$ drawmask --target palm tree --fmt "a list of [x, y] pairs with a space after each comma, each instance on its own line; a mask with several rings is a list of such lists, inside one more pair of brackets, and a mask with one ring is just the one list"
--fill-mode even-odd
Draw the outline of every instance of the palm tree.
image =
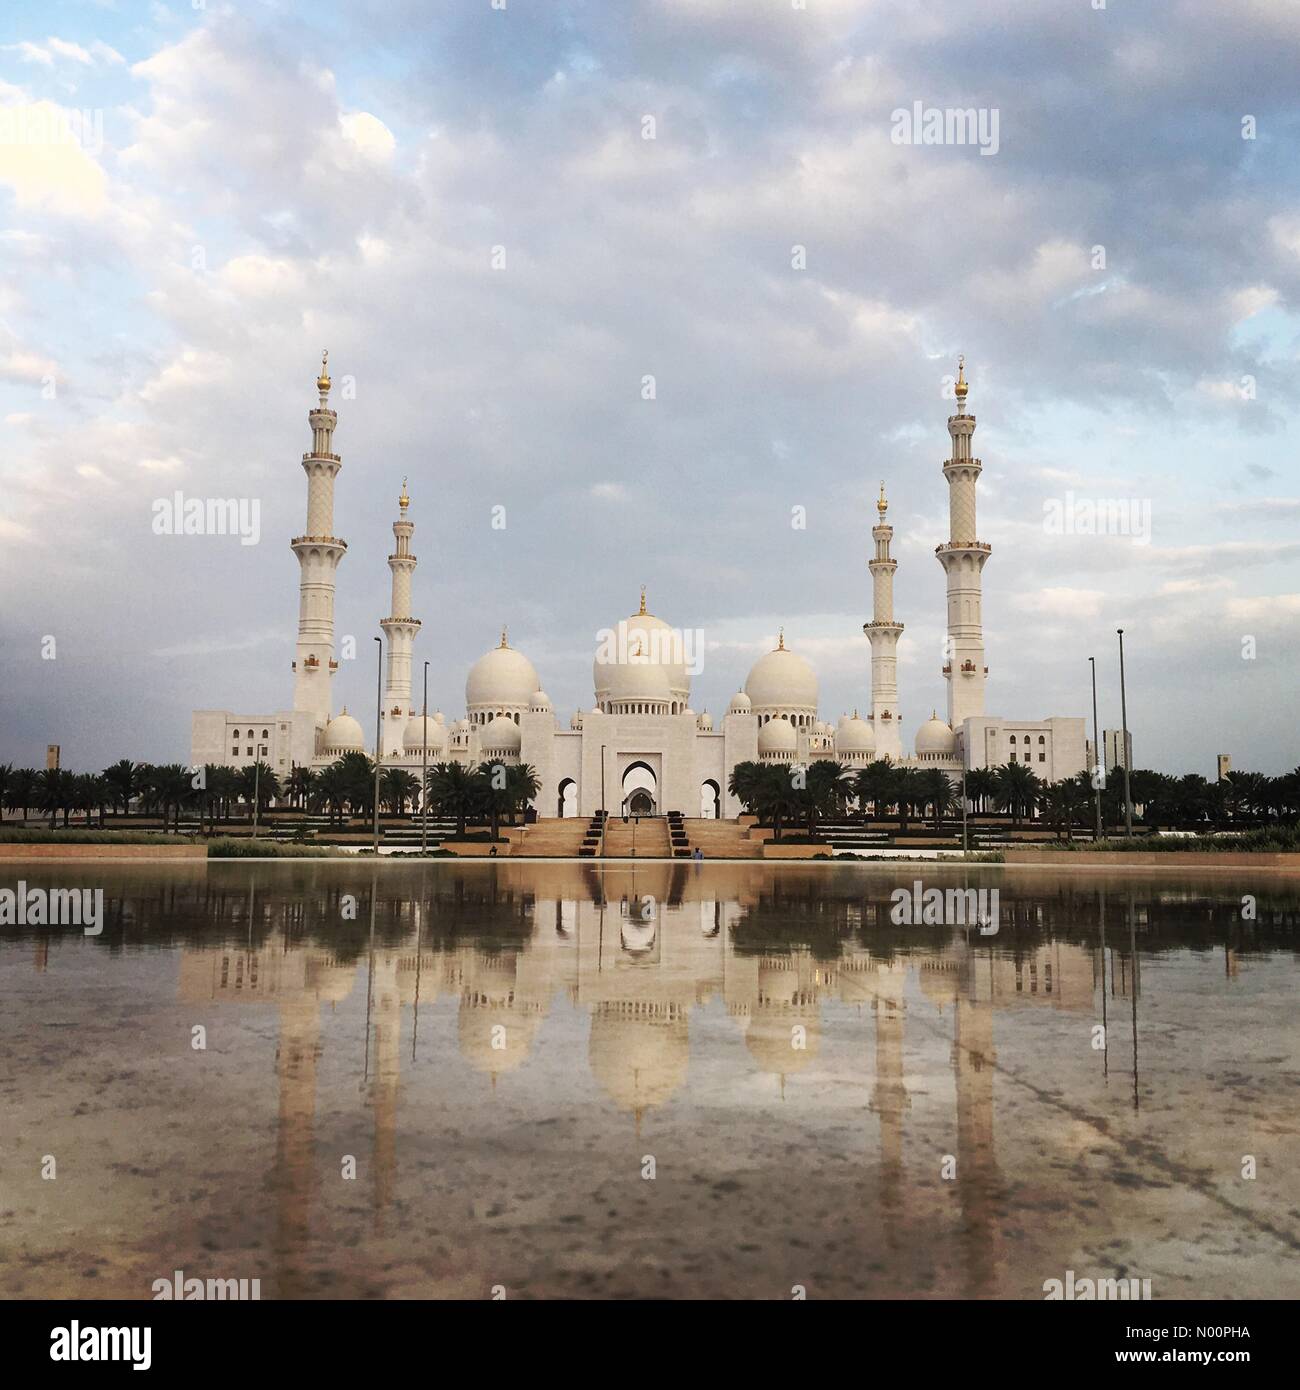
[[481, 790], [478, 773], [455, 761], [438, 764], [429, 769], [429, 797], [444, 813], [456, 816], [458, 837], [464, 837], [467, 817], [477, 812], [481, 802]]
[[7, 782], [6, 803], [10, 809], [20, 810], [25, 824], [28, 810], [35, 800], [37, 781], [37, 772], [29, 767], [11, 772]]
[[346, 789], [346, 797], [353, 816], [366, 816], [373, 812], [375, 772], [375, 763], [362, 751], [350, 751], [342, 755], [337, 761], [341, 769]]
[[509, 770], [499, 762], [483, 761], [477, 770], [476, 795], [479, 809], [485, 810], [489, 814], [491, 825], [491, 837], [494, 842], [499, 836], [500, 816], [511, 809], [513, 804], [509, 780]]
[[518, 764], [507, 768], [507, 782], [511, 800], [511, 822], [513, 823], [516, 812], [526, 815], [527, 809], [539, 794], [541, 789], [541, 781], [534, 767], [527, 764]]
[[890, 798], [898, 806], [900, 826], [901, 831], [907, 829], [911, 813], [918, 804], [923, 804], [919, 783], [920, 774], [916, 769], [898, 768], [893, 770]]
[[12, 764], [0, 764], [0, 808], [7, 804], [7, 797], [10, 780], [13, 774]]
[[981, 812], [985, 812], [996, 794], [997, 785], [994, 770], [987, 768], [969, 770], [966, 777], [966, 793], [968, 800], [975, 804]]
[[120, 805], [123, 815], [129, 814], [129, 803], [139, 788], [139, 768], [129, 760], [124, 759], [105, 769], [102, 775], [109, 788], [116, 805]]
[[882, 819], [892, 796], [895, 769], [887, 758], [874, 760], [858, 772], [854, 781], [854, 789], [859, 801], [860, 809], [865, 819], [868, 802], [873, 806], [876, 819]]
[[181, 808], [195, 797], [191, 771], [179, 764], [170, 764], [151, 768], [150, 788], [156, 802], [162, 809], [163, 831], [167, 830], [170, 811], [174, 809], [176, 829], [179, 833]]
[[288, 785], [291, 805], [299, 805], [305, 810], [311, 797], [318, 774], [308, 765], [297, 765], [292, 769]]
[[796, 798], [804, 814], [807, 832], [811, 836], [815, 834], [817, 816], [822, 815], [834, 816], [841, 810], [848, 791], [846, 780], [848, 768], [833, 759], [820, 758], [813, 761], [805, 770], [804, 787]]
[[1091, 787], [1086, 797], [1077, 778], [1068, 778], [1042, 788], [1042, 801], [1049, 820], [1055, 829], [1059, 840], [1063, 827], [1067, 839], [1072, 839], [1073, 824], [1091, 800]]
[[764, 765], [752, 760], [737, 762], [731, 773], [728, 785], [728, 792], [744, 807], [746, 814], [755, 814], [761, 787], [762, 777], [765, 770]]
[[329, 820], [332, 825], [337, 817], [340, 825], [342, 824], [343, 808], [347, 799], [348, 787], [346, 776], [340, 763], [337, 761], [320, 770], [313, 783], [314, 806], [318, 807], [323, 804], [328, 807]]
[[385, 769], [380, 773], [380, 785], [381, 797], [388, 805], [391, 812], [399, 817], [403, 814], [408, 801], [414, 802], [419, 790], [419, 779], [407, 770], [394, 767]]
[[796, 811], [798, 804], [793, 784], [793, 768], [785, 765], [761, 765], [757, 785], [755, 805], [760, 818], [771, 820], [775, 840], [781, 840], [782, 820]]
[[38, 809], [49, 814], [50, 829], [54, 829], [58, 812], [65, 809], [65, 825], [66, 823], [66, 809], [68, 802], [67, 774], [61, 770], [47, 768], [37, 774], [34, 792], [34, 800]]
[[917, 791], [923, 806], [927, 805], [932, 808], [934, 828], [939, 830], [942, 817], [957, 806], [957, 795], [949, 778], [939, 769], [931, 768], [919, 772], [916, 781]]
[[255, 796], [258, 803], [257, 812], [259, 816], [270, 801], [281, 796], [281, 787], [278, 777], [267, 763], [259, 761], [240, 768], [237, 773], [239, 794], [252, 807]]
[[1032, 815], [1038, 801], [1040, 789], [1040, 781], [1027, 765], [1014, 763], [1002, 765], [994, 770], [996, 782], [995, 801], [999, 808], [1011, 813], [1013, 827], [1018, 827], [1022, 817]]

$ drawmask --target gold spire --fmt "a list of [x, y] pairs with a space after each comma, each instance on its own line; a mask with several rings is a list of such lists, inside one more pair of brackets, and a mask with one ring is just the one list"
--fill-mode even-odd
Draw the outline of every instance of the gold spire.
[[401, 497], [399, 497], [399, 506], [404, 513], [409, 506], [410, 500], [407, 489], [407, 477], [403, 478]]
[[964, 376], [964, 354], [959, 356], [959, 372], [957, 381], [955, 385], [955, 393], [959, 402], [964, 402], [968, 392], [969, 388]]
[[781, 651], [785, 650], [784, 645], [784, 630], [782, 625], [779, 631], [779, 637], [777, 650]]
[[504, 624], [501, 631], [500, 648], [504, 649], [508, 648], [507, 633], [507, 628]]
[[879, 499], [876, 506], [882, 521], [887, 511], [887, 502], [885, 492], [885, 487], [883, 479], [880, 484], [880, 492]]
[[324, 350], [322, 354], [322, 362], [321, 371], [316, 383], [319, 391], [323, 394], [327, 394], [332, 386], [327, 367], [328, 350]]
[[640, 599], [639, 616], [643, 616], [647, 615], [646, 598], [646, 586], [641, 584]]

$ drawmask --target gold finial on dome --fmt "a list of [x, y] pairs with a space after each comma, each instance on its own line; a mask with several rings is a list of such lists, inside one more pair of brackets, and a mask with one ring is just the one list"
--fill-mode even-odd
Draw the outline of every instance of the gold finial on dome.
[[784, 631], [783, 626], [779, 629], [779, 635], [778, 646], [776, 650], [781, 651], [785, 650], [784, 645]]
[[964, 354], [959, 355], [959, 370], [958, 377], [955, 387], [955, 392], [956, 396], [959, 401], [964, 401], [967, 395], [969, 388], [964, 376]]
[[504, 624], [501, 631], [500, 648], [504, 649], [508, 648], [507, 633], [507, 628]]
[[327, 367], [328, 350], [324, 350], [322, 354], [322, 360], [321, 371], [316, 383], [319, 391], [323, 394], [327, 394], [332, 386]]
[[885, 515], [887, 510], [887, 503], [885, 491], [885, 485], [882, 479], [880, 486], [880, 492], [878, 501], [876, 505], [879, 514], [882, 519]]
[[404, 513], [409, 506], [410, 500], [407, 489], [407, 484], [408, 480], [404, 476], [402, 486], [402, 491], [399, 500], [399, 506]]
[[638, 617], [647, 615], [646, 596], [646, 585], [642, 584], [640, 592], [640, 604]]

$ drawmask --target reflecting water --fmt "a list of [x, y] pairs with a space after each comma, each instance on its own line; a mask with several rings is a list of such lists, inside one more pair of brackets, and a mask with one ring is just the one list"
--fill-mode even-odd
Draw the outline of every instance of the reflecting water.
[[[1042, 1297], [1043, 1281], [1066, 1276], [1150, 1278], [1154, 1297], [1300, 1296], [1296, 925], [1300, 883], [1265, 872], [1164, 876], [874, 865], [474, 863], [370, 865], [321, 863], [6, 867], [0, 886], [103, 886], [107, 924], [98, 938], [46, 927], [0, 929], [0, 1037], [3, 1102], [0, 1292], [7, 1296], [150, 1296], [156, 1278], [260, 1278], [262, 1296], [518, 1297], [603, 1296], [814, 1297]], [[921, 875], [928, 885], [999, 888], [998, 929], [893, 924], [890, 893]]]

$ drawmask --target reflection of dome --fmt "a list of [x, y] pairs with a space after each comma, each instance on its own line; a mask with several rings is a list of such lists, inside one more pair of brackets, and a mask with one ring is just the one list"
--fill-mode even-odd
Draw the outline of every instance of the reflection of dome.
[[364, 735], [361, 727], [356, 719], [348, 715], [345, 707], [342, 713], [330, 720], [324, 732], [324, 747], [326, 752], [362, 751], [364, 747]]
[[[527, 1058], [538, 1022], [538, 1015], [480, 995], [461, 997], [458, 1018], [458, 1040], [460, 1053], [477, 1070], [495, 1075], [513, 1070]], [[504, 1030], [498, 1034], [495, 1030], [498, 1025]]]
[[755, 712], [792, 711], [811, 714], [815, 713], [818, 696], [818, 683], [811, 667], [803, 657], [784, 647], [783, 633], [778, 647], [760, 658], [751, 669], [745, 683], [745, 691]]
[[[746, 1046], [760, 1069], [766, 1072], [783, 1076], [800, 1070], [819, 1049], [820, 1037], [820, 1020], [815, 1010], [805, 1011], [778, 1005], [772, 1010], [760, 1003], [745, 1031]], [[804, 1047], [794, 1047], [794, 1030], [797, 1025], [804, 1028]]]
[[834, 735], [836, 752], [841, 756], [852, 755], [864, 756], [873, 753], [875, 746], [874, 731], [869, 723], [857, 716], [856, 712], [852, 717], [842, 720]]
[[686, 670], [684, 645], [681, 634], [662, 620], [646, 611], [644, 593], [640, 611], [607, 632], [593, 663], [593, 682], [597, 704], [605, 709], [631, 702], [664, 704], [664, 712], [679, 713], [686, 705], [689, 695], [689, 677]]
[[521, 732], [514, 720], [506, 716], [500, 715], [493, 718], [481, 735], [480, 745], [484, 752], [509, 753], [518, 753], [521, 746]]
[[918, 731], [915, 742], [917, 756], [934, 755], [951, 755], [955, 750], [955, 735], [949, 726], [932, 711], [932, 716]]
[[636, 1112], [666, 1103], [684, 1083], [690, 1051], [686, 1015], [680, 1007], [673, 1005], [648, 1005], [632, 1001], [612, 1001], [596, 1005], [592, 1016], [589, 1040], [589, 1060], [592, 1072], [600, 1085], [621, 1109]]
[[758, 732], [758, 751], [760, 756], [793, 755], [797, 752], [797, 736], [794, 728], [783, 715], [770, 720], [761, 726]]
[[421, 752], [426, 746], [431, 753], [441, 751], [445, 743], [446, 731], [443, 725], [439, 724], [434, 717], [424, 719], [420, 716], [413, 716], [406, 725], [403, 736], [403, 747], [406, 752]]
[[730, 704], [728, 712], [732, 714], [742, 714], [751, 712], [751, 702], [749, 696], [742, 690], [734, 695]]
[[471, 668], [466, 681], [466, 704], [470, 711], [506, 708], [526, 709], [533, 694], [540, 689], [540, 683], [534, 667], [527, 657], [508, 646], [503, 632], [501, 644], [481, 657]]
[[538, 690], [531, 697], [529, 703], [529, 712], [534, 713], [552, 713], [552, 705], [544, 691]]

